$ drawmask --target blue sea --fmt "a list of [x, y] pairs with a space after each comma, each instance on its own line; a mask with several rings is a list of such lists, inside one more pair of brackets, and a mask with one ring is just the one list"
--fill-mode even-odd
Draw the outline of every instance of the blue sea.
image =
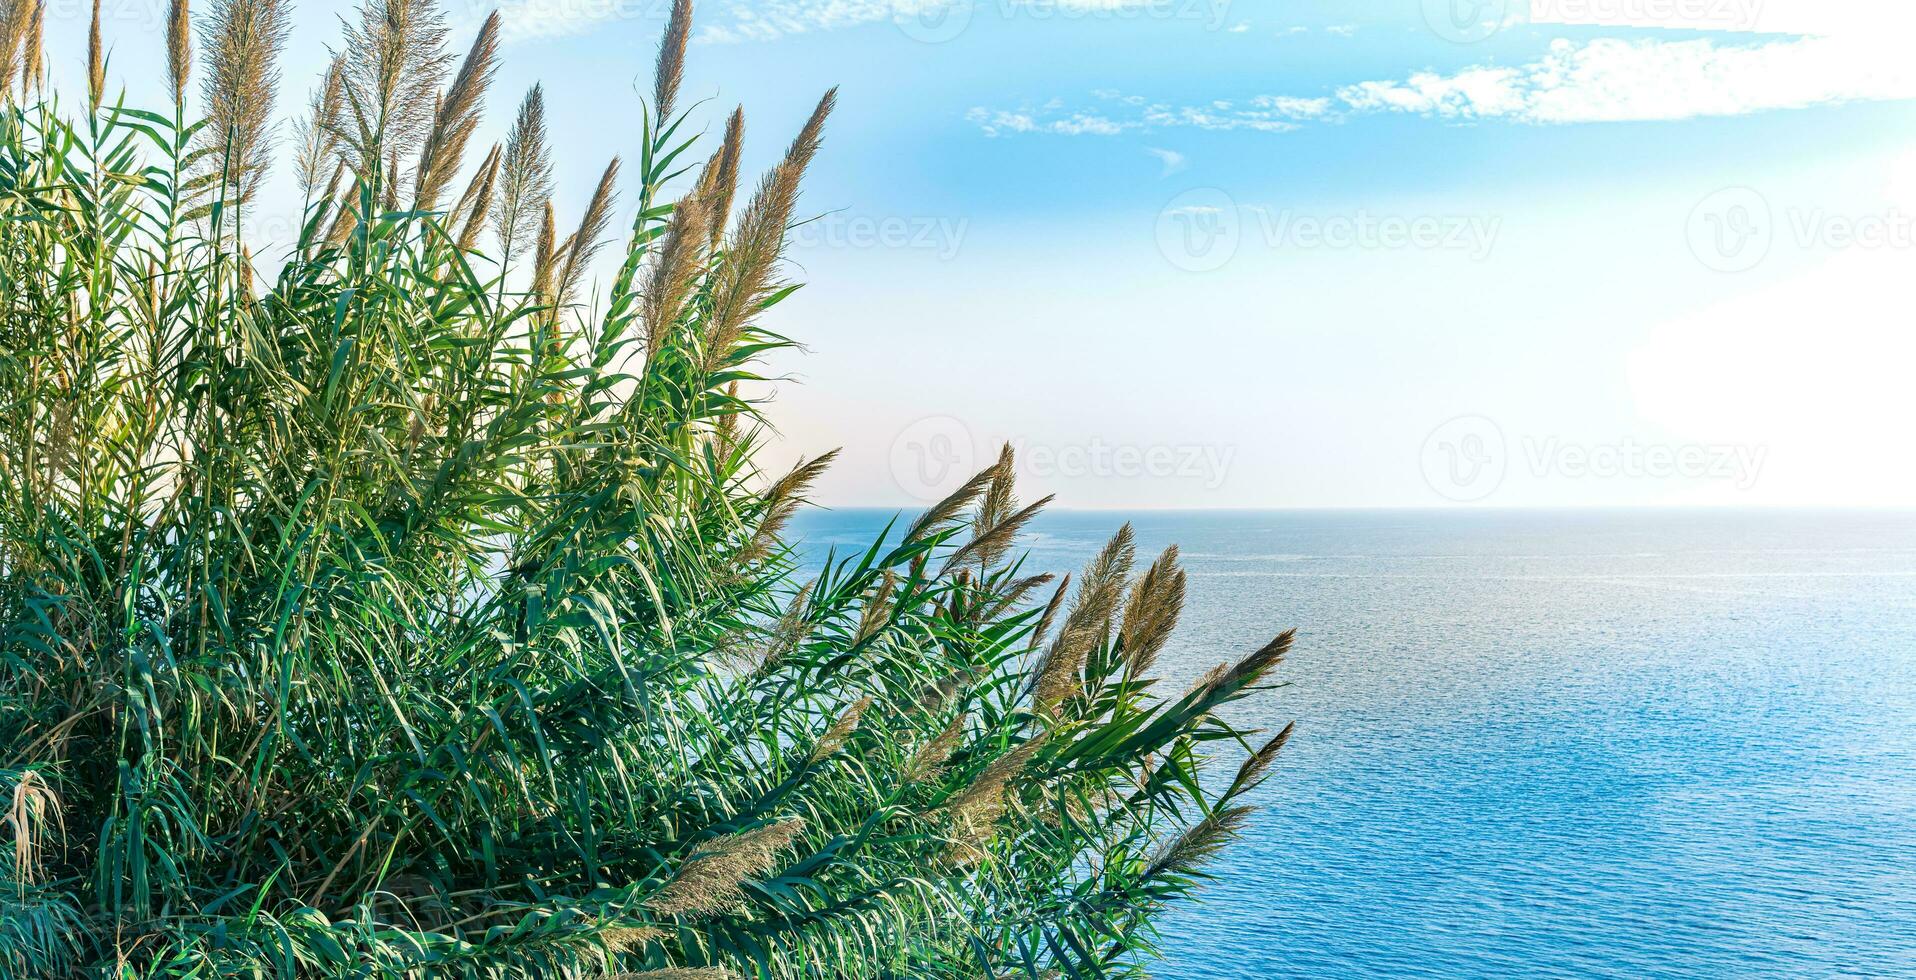
[[[1299, 724], [1246, 836], [1214, 868], [1219, 878], [1162, 923], [1160, 978], [1523, 977], [1735, 978], [1916, 977], [1916, 514], [1698, 511], [1058, 512], [1040, 520], [1029, 543], [1035, 567], [1075, 570], [1128, 517], [1145, 555], [1177, 542], [1190, 572], [1190, 602], [1162, 669], [1178, 681], [1247, 652], [1285, 626], [1301, 630], [1276, 690], [1235, 719], [1271, 727]], [[797, 529], [811, 555], [866, 544], [891, 512], [844, 510], [807, 513]]]

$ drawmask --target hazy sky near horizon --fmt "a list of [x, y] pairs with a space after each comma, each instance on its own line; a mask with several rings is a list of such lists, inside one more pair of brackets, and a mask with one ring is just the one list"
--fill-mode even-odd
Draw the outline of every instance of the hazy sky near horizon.
[[[1916, 504], [1907, 425], [1916, 413], [1907, 283], [1916, 258], [1915, 8], [1871, 0], [1277, 0], [703, 0], [684, 91], [713, 130], [735, 103], [747, 107], [747, 167], [767, 166], [825, 87], [842, 85], [841, 102], [801, 206], [818, 219], [796, 232], [793, 275], [810, 283], [776, 312], [774, 324], [810, 348], [774, 362], [780, 459], [844, 447], [817, 496], [825, 504], [913, 505], [950, 487], [1010, 441], [1019, 447], [1026, 497], [1055, 491], [1065, 507], [1189, 507], [1719, 504], [1813, 506]], [[607, 157], [637, 152], [637, 93], [645, 89], [666, 0], [507, 0], [507, 40], [483, 138], [497, 138], [525, 86], [546, 83], [558, 156], [561, 221], [574, 220]], [[138, 101], [158, 101], [164, 0], [106, 0], [113, 77]], [[278, 101], [283, 117], [304, 104], [347, 5], [298, 3]], [[49, 64], [68, 93], [83, 73], [87, 3], [49, 0]], [[492, 4], [449, 4], [459, 50]], [[266, 197], [294, 201], [283, 173]]]

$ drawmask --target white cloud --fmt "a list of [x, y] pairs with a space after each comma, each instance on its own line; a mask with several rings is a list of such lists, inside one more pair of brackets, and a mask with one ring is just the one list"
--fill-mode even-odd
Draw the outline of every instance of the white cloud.
[[1041, 118], [1029, 110], [1013, 112], [975, 107], [967, 112], [967, 119], [978, 125], [985, 134], [992, 137], [1009, 134], [1042, 133], [1061, 135], [1091, 135], [1110, 136], [1139, 127], [1137, 123], [1116, 121], [1090, 113], [1073, 113], [1055, 118]]
[[1475, 66], [1448, 73], [1418, 72], [1401, 79], [1363, 81], [1341, 87], [1330, 97], [1270, 95], [1184, 106], [1155, 104], [1106, 90], [1099, 97], [1131, 107], [1134, 117], [1107, 121], [1120, 129], [1190, 127], [1211, 130], [1290, 131], [1305, 122], [1376, 113], [1406, 113], [1451, 120], [1500, 120], [1532, 124], [1652, 121], [1728, 116], [1856, 102], [1916, 99], [1916, 68], [1890, 40], [1844, 36], [1806, 36], [1731, 44], [1707, 37], [1682, 40], [1601, 38], [1580, 43], [1559, 39], [1541, 59], [1515, 67]]
[[1246, 33], [1251, 29], [1249, 22], [1240, 21], [1227, 28], [1227, 33], [1238, 34]]
[[1337, 97], [1354, 112], [1394, 111], [1453, 118], [1504, 118], [1531, 124], [1682, 119], [1706, 116], [1726, 116], [1848, 102], [1916, 98], [1916, 75], [1900, 59], [1869, 57], [1857, 41], [1812, 37], [1747, 45], [1726, 45], [1707, 39], [1676, 41], [1599, 39], [1580, 44], [1558, 39], [1544, 58], [1518, 68], [1472, 67], [1452, 74], [1416, 73], [1404, 80], [1364, 82], [1340, 89]]
[[1351, 37], [1357, 32], [1358, 26], [1354, 24], [1342, 24], [1338, 25], [1332, 25], [1325, 28], [1326, 33], [1336, 36], [1343, 37]]
[[1145, 152], [1159, 160], [1162, 166], [1161, 177], [1168, 177], [1185, 169], [1187, 165], [1187, 158], [1180, 152], [1173, 150], [1154, 147], [1146, 147]]

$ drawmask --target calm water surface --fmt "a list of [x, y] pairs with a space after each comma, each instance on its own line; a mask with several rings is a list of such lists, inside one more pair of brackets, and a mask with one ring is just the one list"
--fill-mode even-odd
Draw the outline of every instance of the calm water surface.
[[[1281, 674], [1289, 683], [1238, 720], [1274, 727], [1295, 718], [1299, 732], [1258, 801], [1265, 806], [1199, 904], [1164, 921], [1162, 980], [1235, 977], [1916, 977], [1916, 514], [1439, 511], [1145, 513], [1132, 516], [1142, 552], [1180, 543], [1192, 581], [1183, 627], [1161, 661], [1174, 683], [1251, 649], [1285, 626], [1299, 626], [1302, 640]], [[1066, 512], [1041, 520], [1031, 546], [1034, 565], [1058, 571], [1079, 568], [1126, 515]], [[807, 514], [798, 529], [811, 553], [866, 544], [890, 512], [830, 511]]]

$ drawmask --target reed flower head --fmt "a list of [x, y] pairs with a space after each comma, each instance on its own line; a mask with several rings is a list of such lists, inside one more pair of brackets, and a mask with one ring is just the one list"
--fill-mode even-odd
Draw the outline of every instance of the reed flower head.
[[421, 155], [415, 186], [415, 207], [430, 211], [459, 170], [466, 145], [479, 122], [486, 91], [496, 71], [500, 23], [499, 13], [495, 10], [485, 19], [451, 84], [437, 104]]
[[989, 763], [966, 787], [952, 797], [943, 809], [950, 822], [950, 840], [946, 857], [955, 864], [969, 865], [982, 858], [1006, 810], [1007, 791], [1045, 743], [1045, 737], [1041, 735], [1030, 739]]
[[167, 75], [169, 90], [176, 105], [184, 105], [190, 73], [192, 57], [192, 42], [190, 16], [188, 0], [171, 0], [168, 11], [167, 34]]
[[678, 89], [682, 79], [685, 53], [690, 34], [692, 7], [691, 0], [674, 0], [667, 28], [662, 37], [656, 63], [655, 76], [654, 107], [661, 125], [665, 125], [672, 115]]
[[961, 744], [966, 733], [969, 715], [962, 713], [955, 718], [937, 735], [920, 746], [908, 761], [902, 775], [907, 782], [922, 782], [932, 778], [944, 770], [946, 763]]
[[1145, 869], [1144, 878], [1151, 879], [1169, 875], [1190, 876], [1240, 833], [1253, 808], [1242, 805], [1220, 807], [1164, 844], [1153, 857]]
[[29, 9], [23, 42], [21, 90], [23, 94], [36, 90], [44, 83], [44, 54], [45, 0], [14, 0], [14, 4]]
[[1037, 668], [1033, 686], [1033, 704], [1040, 712], [1048, 712], [1080, 690], [1088, 655], [1105, 637], [1132, 566], [1135, 550], [1131, 526], [1127, 522], [1084, 570], [1080, 586], [1058, 635]]
[[483, 160], [452, 212], [454, 219], [463, 213], [466, 217], [457, 238], [458, 246], [463, 252], [474, 248], [479, 235], [487, 224], [493, 203], [495, 186], [499, 172], [501, 156], [500, 147], [495, 144]]
[[1142, 677], [1148, 672], [1175, 629], [1186, 595], [1186, 574], [1178, 565], [1178, 550], [1175, 545], [1167, 548], [1133, 586], [1124, 610], [1119, 632], [1123, 642], [1127, 673], [1133, 677]]
[[857, 730], [864, 714], [872, 706], [873, 700], [870, 696], [865, 696], [853, 703], [821, 736], [810, 754], [808, 761], [812, 764], [817, 764], [837, 753]]
[[739, 559], [741, 564], [750, 565], [770, 555], [776, 546], [785, 527], [805, 500], [805, 494], [836, 458], [838, 450], [831, 450], [808, 461], [803, 461], [769, 487], [764, 494], [762, 512], [756, 529]]
[[369, 172], [382, 156], [394, 152], [410, 157], [425, 139], [433, 119], [436, 93], [442, 88], [452, 60], [444, 48], [447, 29], [436, 0], [363, 0], [356, 21], [347, 24], [344, 40], [346, 98], [354, 114], [356, 125], [346, 141], [357, 157], [356, 166], [362, 173]]
[[501, 248], [500, 265], [509, 267], [518, 247], [531, 244], [538, 233], [541, 216], [553, 194], [553, 177], [546, 131], [543, 89], [536, 84], [530, 88], [520, 104], [508, 136], [502, 163], [496, 229]]
[[709, 840], [677, 869], [676, 876], [644, 902], [646, 908], [660, 915], [683, 917], [718, 914], [735, 908], [744, 900], [743, 883], [770, 872], [781, 855], [795, 843], [805, 823], [801, 818], [791, 817], [751, 830]]
[[1254, 788], [1264, 780], [1282, 748], [1291, 737], [1294, 727], [1293, 723], [1287, 725], [1276, 735], [1245, 759], [1232, 783], [1230, 792], [1233, 796]]
[[[92, 109], [97, 112], [103, 100], [105, 81], [105, 57], [101, 26], [101, 0], [94, 0], [88, 43], [88, 86], [89, 102]], [[10, 24], [8, 44], [10, 58], [16, 33]], [[25, 6], [16, 2], [15, 7]]]
[[263, 179], [270, 163], [271, 121], [278, 76], [277, 60], [289, 29], [285, 0], [212, 0], [208, 17], [203, 20], [200, 34], [208, 72], [202, 86], [208, 120], [202, 136], [212, 166], [235, 201], [249, 201]]

